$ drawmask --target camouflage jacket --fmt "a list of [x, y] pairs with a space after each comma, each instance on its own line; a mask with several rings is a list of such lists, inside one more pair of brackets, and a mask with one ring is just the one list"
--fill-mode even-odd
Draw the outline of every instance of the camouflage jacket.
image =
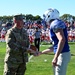
[[16, 28], [12, 28], [8, 30], [6, 36], [6, 51], [5, 62], [19, 63], [26, 62], [28, 58], [27, 48], [29, 47], [29, 39], [27, 33], [28, 32], [24, 29], [20, 29], [22, 30]]

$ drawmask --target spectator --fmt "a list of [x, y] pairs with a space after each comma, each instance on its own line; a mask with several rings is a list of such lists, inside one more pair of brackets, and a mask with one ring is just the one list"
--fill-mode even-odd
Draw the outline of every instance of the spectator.
[[4, 28], [2, 28], [1, 33], [1, 42], [5, 42], [5, 41], [6, 29]]
[[38, 50], [39, 52], [40, 48], [40, 43], [41, 31], [39, 31], [38, 27], [37, 27], [34, 34], [34, 43]]

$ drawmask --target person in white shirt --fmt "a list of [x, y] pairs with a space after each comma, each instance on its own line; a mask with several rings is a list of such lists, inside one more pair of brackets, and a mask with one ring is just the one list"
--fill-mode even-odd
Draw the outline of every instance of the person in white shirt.
[[2, 28], [1, 33], [1, 42], [5, 42], [5, 38], [6, 30], [5, 28]]

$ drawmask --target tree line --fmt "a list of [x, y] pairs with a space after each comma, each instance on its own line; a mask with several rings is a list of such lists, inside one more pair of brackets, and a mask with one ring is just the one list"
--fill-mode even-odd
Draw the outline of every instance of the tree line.
[[[31, 14], [25, 14], [27, 15], [22, 14], [24, 17], [26, 21], [31, 20], [31, 21], [40, 20], [41, 21], [42, 20], [41, 16], [38, 15], [34, 16]], [[61, 19], [65, 21], [70, 21], [68, 22], [72, 21], [75, 21], [75, 16], [69, 14], [65, 14], [59, 17], [61, 18]], [[13, 15], [11, 16], [0, 16], [0, 20], [4, 21], [4, 22], [8, 21], [12, 21]]]

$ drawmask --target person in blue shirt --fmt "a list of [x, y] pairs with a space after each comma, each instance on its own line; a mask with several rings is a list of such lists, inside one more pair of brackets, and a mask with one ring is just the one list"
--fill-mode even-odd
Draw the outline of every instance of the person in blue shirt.
[[44, 16], [44, 19], [46, 23], [50, 25], [50, 37], [53, 42], [53, 46], [48, 48], [49, 49], [46, 49], [39, 53], [39, 54], [43, 54], [51, 52], [55, 51], [54, 52], [54, 57], [52, 61], [52, 63], [54, 71], [54, 75], [66, 75], [66, 73], [67, 67], [71, 57], [70, 50], [68, 43], [68, 39], [67, 28], [65, 24], [62, 20], [59, 19], [59, 11], [56, 9], [51, 8], [49, 9], [45, 12], [43, 16]]
[[39, 52], [40, 50], [40, 44], [41, 32], [37, 26], [34, 34], [35, 39], [34, 40], [34, 44], [38, 50]]

